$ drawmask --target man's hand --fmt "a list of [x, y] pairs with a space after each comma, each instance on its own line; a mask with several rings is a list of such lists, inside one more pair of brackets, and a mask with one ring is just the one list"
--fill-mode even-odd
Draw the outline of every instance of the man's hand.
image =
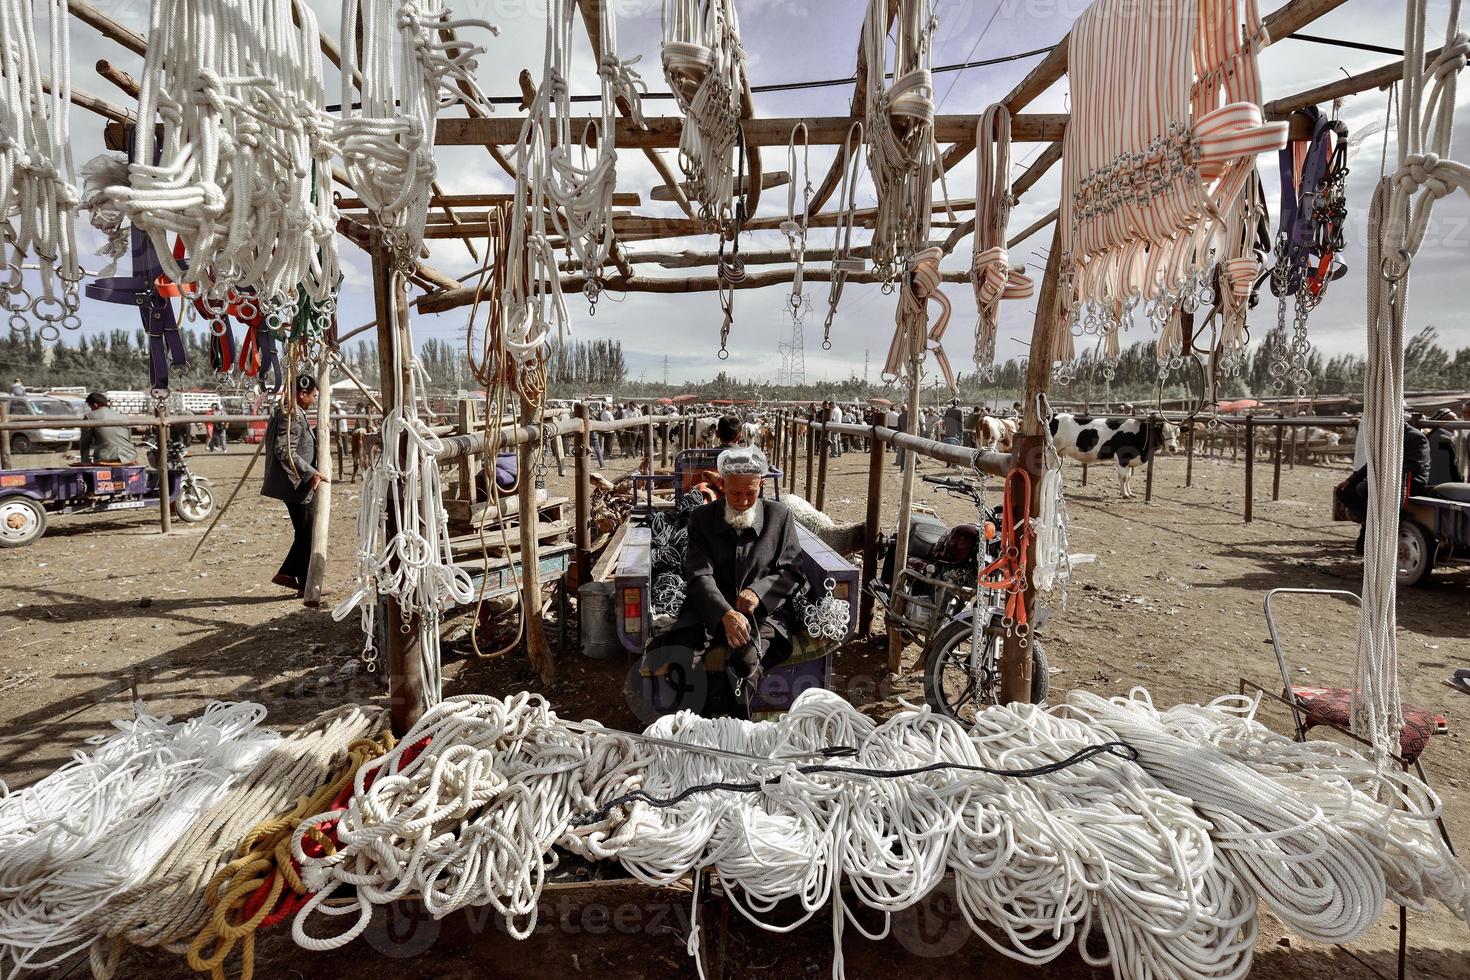
[[760, 600], [757, 594], [751, 589], [744, 589], [737, 595], [735, 603], [735, 609], [742, 613], [749, 615], [753, 614], [760, 605]]
[[732, 609], [724, 614], [722, 618], [728, 644], [732, 652], [736, 649], [743, 647], [749, 643], [751, 633], [749, 621], [744, 614], [737, 609]]
[[309, 489], [314, 490], [320, 485], [325, 484], [329, 484], [330, 482], [326, 477], [319, 473], [313, 475]]

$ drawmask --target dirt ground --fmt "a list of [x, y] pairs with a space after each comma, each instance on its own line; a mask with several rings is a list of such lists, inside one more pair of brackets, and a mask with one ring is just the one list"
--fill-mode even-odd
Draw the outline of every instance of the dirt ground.
[[[57, 519], [41, 542], [0, 559], [0, 774], [12, 786], [25, 785], [61, 764], [84, 738], [101, 733], [139, 697], [153, 713], [192, 714], [210, 698], [258, 700], [269, 708], [271, 725], [287, 730], [334, 703], [382, 698], [383, 675], [362, 673], [356, 656], [361, 644], [355, 616], [337, 624], [326, 610], [310, 610], [268, 582], [290, 538], [283, 508], [258, 496], [258, 470], [194, 561], [187, 560], [205, 528], [176, 524], [170, 537], [160, 536], [153, 511]], [[1145, 684], [1161, 704], [1204, 700], [1235, 691], [1242, 676], [1270, 685], [1276, 670], [1261, 610], [1262, 593], [1275, 585], [1357, 589], [1360, 569], [1352, 550], [1353, 527], [1330, 521], [1329, 492], [1345, 471], [1315, 466], [1283, 471], [1282, 500], [1270, 501], [1270, 466], [1258, 467], [1255, 523], [1242, 523], [1243, 464], [1197, 458], [1192, 488], [1184, 488], [1184, 459], [1159, 461], [1153, 503], [1120, 500], [1114, 473], [1095, 466], [1083, 488], [1078, 467], [1068, 466], [1074, 550], [1097, 554], [1097, 562], [1080, 568], [1065, 610], [1045, 630], [1055, 696], [1077, 687], [1114, 695]], [[550, 893], [533, 937], [517, 945], [490, 916], [465, 914], [434, 924], [406, 905], [380, 918], [364, 939], [336, 952], [306, 954], [281, 933], [261, 938], [258, 974], [265, 977], [348, 976], [435, 978], [595, 973], [635, 977], [695, 976], [693, 962], [682, 954], [691, 896], [615, 884]], [[1470, 740], [1464, 736], [1470, 700], [1440, 683], [1457, 666], [1470, 664], [1469, 564], [1438, 570], [1428, 585], [1402, 594], [1399, 613], [1402, 680], [1407, 700], [1449, 716], [1451, 733], [1435, 740], [1423, 758], [1461, 850], [1470, 844]], [[846, 929], [844, 948], [849, 976], [942, 970], [1002, 977], [1103, 977], [1071, 954], [1044, 968], [1020, 968], [970, 933], [942, 893], [894, 921], [892, 941], [871, 942]], [[1263, 911], [1254, 977], [1351, 978], [1393, 973], [1398, 917], [1390, 914], [1347, 951], [1292, 939]], [[735, 915], [724, 938], [708, 916], [704, 932], [731, 977], [817, 977], [831, 969], [830, 916], [787, 935], [766, 934]], [[1343, 681], [1351, 670], [1354, 622], [1349, 608], [1333, 601], [1283, 601], [1280, 618], [1295, 668], [1315, 681]], [[570, 650], [559, 657], [559, 681], [544, 693], [561, 714], [633, 726], [621, 692], [625, 661], [591, 661]], [[883, 643], [853, 643], [837, 660], [838, 690], [880, 715], [923, 697], [917, 672], [889, 680]], [[1447, 979], [1470, 976], [1470, 930], [1438, 911], [1410, 916], [1410, 976]], [[485, 661], [462, 656], [447, 665], [448, 691], [502, 693], [539, 686], [521, 656]], [[339, 597], [349, 591], [360, 483], [335, 487], [329, 582]], [[862, 518], [868, 455], [852, 453], [831, 462], [827, 510], [840, 521]], [[195, 469], [213, 480], [221, 503], [243, 471], [252, 447], [235, 447], [228, 456], [195, 455]], [[134, 952], [121, 975], [187, 977], [180, 958]], [[968, 505], [922, 489], [918, 497], [951, 521], [969, 516]], [[885, 479], [885, 514], [896, 511], [898, 475], [894, 467]], [[1286, 711], [1266, 711], [1265, 720], [1284, 731]], [[552, 492], [570, 493], [569, 481], [553, 473]]]

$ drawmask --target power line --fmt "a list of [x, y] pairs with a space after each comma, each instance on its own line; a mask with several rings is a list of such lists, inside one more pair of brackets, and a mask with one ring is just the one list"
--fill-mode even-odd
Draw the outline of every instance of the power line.
[[[939, 74], [1008, 63], [1050, 53], [1054, 49], [1052, 45], [1016, 53], [931, 67], [931, 74]], [[805, 81], [796, 81], [750, 86], [753, 94], [776, 93], [854, 85], [856, 74], [843, 77]], [[1286, 36], [1294, 40], [1403, 57], [1401, 49], [1348, 40], [1298, 33], [1294, 33]], [[485, 97], [485, 101], [493, 105], [505, 105], [520, 106], [525, 99], [522, 95]], [[643, 101], [671, 100], [675, 98], [673, 92], [651, 91], [640, 94]], [[571, 103], [600, 103], [602, 98], [600, 94], [569, 95]], [[327, 112], [340, 112], [343, 106], [337, 104], [325, 106]], [[893, 78], [892, 72], [884, 77]]]

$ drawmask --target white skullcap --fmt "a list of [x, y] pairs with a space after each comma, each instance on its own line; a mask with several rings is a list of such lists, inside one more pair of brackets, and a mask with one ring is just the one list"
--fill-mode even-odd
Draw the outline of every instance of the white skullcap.
[[769, 470], [768, 458], [756, 447], [739, 447], [726, 450], [720, 454], [717, 460], [717, 468], [721, 477], [744, 475], [765, 476]]

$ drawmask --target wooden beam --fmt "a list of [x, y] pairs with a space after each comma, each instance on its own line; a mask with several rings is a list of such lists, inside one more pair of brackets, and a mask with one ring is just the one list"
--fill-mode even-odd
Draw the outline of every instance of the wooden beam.
[[139, 83], [128, 73], [114, 65], [106, 59], [100, 59], [95, 64], [95, 69], [100, 76], [111, 83], [131, 98], [138, 98], [140, 91]]
[[[810, 144], [838, 145], [844, 142], [855, 116], [831, 117], [775, 117], [746, 120], [744, 124], [746, 146], [786, 146], [793, 128], [802, 123], [807, 124]], [[438, 120], [435, 140], [437, 145], [512, 145], [518, 140], [522, 123], [519, 118], [442, 118]], [[685, 121], [683, 116], [645, 117], [647, 129], [639, 129], [628, 119], [618, 120], [615, 136], [619, 148], [677, 148]], [[1024, 114], [1013, 117], [1012, 142], [1054, 142], [1061, 139], [1067, 119], [1066, 114]], [[939, 115], [935, 120], [935, 137], [941, 142], [954, 142], [972, 138], [978, 115]], [[582, 133], [592, 117], [576, 117], [571, 122], [571, 132]]]
[[[69, 101], [76, 106], [92, 112], [116, 123], [131, 124], [135, 118], [133, 113], [73, 85], [69, 92]], [[48, 93], [52, 93], [52, 84], [49, 76], [41, 76], [42, 89]]]
[[[430, 201], [431, 206], [459, 208], [468, 207], [495, 207], [514, 203], [514, 193], [467, 193], [465, 194], [435, 194]], [[643, 203], [642, 195], [637, 192], [614, 192], [612, 205], [619, 207], [637, 207]], [[366, 209], [366, 204], [358, 197], [340, 197], [337, 202], [338, 210], [347, 211]], [[461, 215], [462, 220], [468, 217]]]
[[110, 16], [96, 9], [83, 0], [71, 0], [69, 8], [72, 15], [95, 29], [104, 37], [120, 44], [135, 54], [142, 56], [146, 54], [146, 42], [143, 36], [119, 23]]
[[[764, 172], [761, 176], [761, 188], [768, 189], [784, 186], [790, 183], [790, 175], [787, 171]], [[662, 201], [673, 201], [674, 189], [663, 186], [652, 188], [649, 196], [651, 200]], [[679, 190], [687, 194], [689, 187], [688, 181], [679, 183]], [[750, 178], [747, 174], [746, 185], [750, 184]]]
[[[1399, 61], [1373, 70], [1344, 78], [1289, 96], [1266, 103], [1263, 109], [1267, 118], [1277, 120], [1287, 118], [1292, 112], [1312, 106], [1324, 104], [1369, 90], [1384, 88], [1401, 80], [1404, 73], [1404, 61]], [[1426, 65], [1442, 53], [1440, 48], [1426, 53]]]
[[[1012, 185], [1011, 191], [1012, 197], [1018, 199], [1041, 179], [1062, 156], [1062, 144], [1057, 142], [1050, 145], [1041, 153]], [[974, 232], [976, 218], [972, 217], [958, 226], [948, 237], [942, 246], [946, 254], [952, 253], [959, 243]], [[1055, 213], [1019, 235], [1013, 237], [1008, 244], [1008, 248], [1024, 240], [1037, 229], [1055, 218]]]
[[[673, 294], [715, 291], [720, 285], [719, 277], [713, 275], [698, 277], [614, 277], [601, 280], [604, 288], [615, 292]], [[475, 291], [474, 286], [462, 286], [421, 297], [415, 304], [421, 313], [442, 313], [473, 303]], [[733, 288], [749, 289], [792, 282], [795, 268], [747, 272], [745, 279]], [[561, 277], [561, 289], [566, 295], [580, 292], [586, 281], [584, 276], [573, 275]], [[804, 269], [804, 281], [809, 282], [830, 282], [831, 268]], [[850, 284], [869, 284], [880, 282], [871, 272], [849, 273], [846, 281]], [[941, 280], [948, 283], [969, 283], [969, 271], [943, 271]]]

